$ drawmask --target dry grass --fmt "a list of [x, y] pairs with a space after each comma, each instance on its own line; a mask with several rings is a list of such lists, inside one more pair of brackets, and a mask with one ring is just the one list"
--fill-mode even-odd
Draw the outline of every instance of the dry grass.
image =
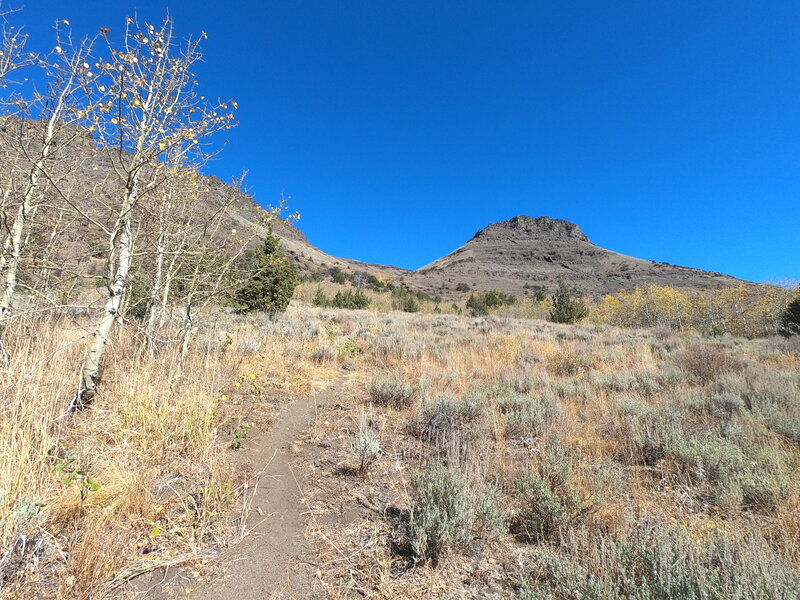
[[[505, 318], [473, 319], [439, 315], [375, 315], [339, 313], [337, 319], [351, 319], [371, 335], [360, 338], [362, 383], [352, 396], [391, 424], [378, 435], [384, 452], [367, 481], [353, 480], [342, 467], [353, 460], [347, 455], [357, 404], [319, 416], [329, 424], [322, 436], [328, 449], [314, 472], [320, 487], [312, 491], [314, 527], [325, 567], [321, 571], [332, 597], [384, 597], [473, 598], [500, 597], [549, 598], [628, 597], [649, 587], [655, 597], [790, 597], [799, 581], [797, 520], [799, 452], [794, 433], [800, 414], [800, 363], [792, 345], [726, 338], [712, 346], [693, 335], [676, 336], [598, 326], [564, 326]], [[414, 487], [433, 460], [464, 474], [473, 490], [492, 485], [503, 491], [499, 503], [509, 527], [501, 537], [480, 534], [466, 514], [433, 531], [456, 531], [449, 549], [437, 548], [435, 569], [425, 551], [415, 550], [409, 528], [424, 496]], [[411, 405], [372, 405], [375, 382], [386, 379], [422, 391]], [[635, 548], [644, 548], [660, 561], [686, 562], [685, 570], [653, 571], [652, 580], [626, 570]], [[726, 562], [727, 580], [715, 580], [718, 561]], [[618, 588], [615, 580], [637, 580], [637, 590]], [[677, 596], [674, 581], [682, 581], [686, 591]]]
[[64, 412], [78, 379], [84, 330], [79, 322], [17, 322], [4, 334], [9, 360], [0, 374], [0, 495], [1, 593], [7, 598], [102, 598], [114, 579], [157, 565], [208, 555], [208, 550], [226, 546], [238, 537], [242, 509], [240, 493], [246, 483], [245, 472], [230, 448], [235, 429], [243, 424], [268, 426], [278, 402], [311, 389], [308, 341], [301, 332], [280, 330], [280, 324], [268, 324], [256, 319], [225, 318], [221, 326], [202, 328], [195, 338], [181, 380], [174, 380], [178, 344], [166, 344], [153, 355], [143, 351], [130, 326], [117, 333], [103, 376], [101, 391], [92, 407], [71, 416]]
[[[349, 372], [350, 391], [321, 410], [305, 450], [309, 533], [316, 542], [320, 583], [330, 597], [419, 598], [553, 598], [606, 597], [590, 591], [592, 580], [610, 597], [621, 593], [612, 582], [632, 575], [623, 565], [646, 559], [625, 549], [645, 547], [662, 562], [683, 561], [692, 568], [663, 576], [709, 586], [713, 560], [731, 560], [725, 568], [738, 577], [757, 580], [773, 593], [796, 583], [800, 542], [798, 471], [800, 467], [800, 367], [796, 345], [780, 341], [722, 338], [711, 345], [701, 337], [588, 325], [564, 326], [509, 317], [474, 318], [445, 315], [315, 309], [295, 305], [278, 323], [223, 314], [197, 334], [183, 379], [172, 384], [176, 348], [167, 343], [152, 357], [131, 337], [118, 333], [96, 405], [72, 417], [63, 417], [65, 403], [73, 389], [82, 349], [80, 322], [16, 323], [5, 337], [10, 360], [0, 375], [0, 474], [4, 592], [8, 597], [101, 598], [126, 578], [150, 566], [202, 558], [239, 536], [246, 471], [232, 441], [245, 426], [269, 427], [279, 401], [319, 389], [339, 373]], [[434, 475], [447, 472], [481, 508], [438, 523], [431, 529], [420, 528], [440, 489]], [[382, 451], [363, 469], [353, 441], [368, 430]], [[438, 535], [434, 554], [421, 540]]]

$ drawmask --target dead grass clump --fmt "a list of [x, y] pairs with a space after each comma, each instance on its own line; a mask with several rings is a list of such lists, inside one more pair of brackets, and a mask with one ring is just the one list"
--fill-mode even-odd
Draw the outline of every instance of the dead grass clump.
[[68, 575], [63, 579], [62, 592], [66, 597], [81, 598], [94, 598], [106, 582], [110, 580], [127, 565], [133, 562], [131, 558], [149, 546], [147, 524], [142, 522], [138, 528], [132, 528], [129, 523], [112, 520], [94, 520], [87, 522], [80, 538], [71, 546], [67, 566]]
[[694, 376], [702, 383], [710, 383], [722, 374], [741, 372], [745, 366], [744, 362], [732, 356], [720, 347], [709, 344], [697, 344], [689, 347], [680, 352], [678, 356], [679, 365], [687, 372]]
[[591, 370], [593, 366], [593, 359], [585, 354], [578, 351], [575, 347], [569, 346], [560, 346], [548, 355], [548, 363], [550, 372], [559, 377], [573, 377]]
[[337, 360], [338, 355], [336, 347], [329, 343], [325, 342], [318, 345], [312, 352], [311, 358], [314, 363], [320, 365], [324, 365], [332, 363]]

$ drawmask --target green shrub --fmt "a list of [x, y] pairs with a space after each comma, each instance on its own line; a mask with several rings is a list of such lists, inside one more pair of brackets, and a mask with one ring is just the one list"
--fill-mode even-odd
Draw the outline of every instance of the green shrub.
[[431, 462], [424, 471], [413, 476], [411, 493], [412, 505], [408, 534], [411, 549], [418, 560], [436, 562], [448, 552], [464, 548], [477, 538], [491, 536], [502, 530], [505, 525], [498, 502], [499, 495], [496, 488], [468, 480], [463, 474], [438, 462]]
[[413, 402], [415, 397], [415, 392], [413, 387], [407, 384], [400, 379], [392, 376], [383, 376], [374, 379], [367, 384], [367, 391], [372, 402], [378, 405], [394, 408], [402, 408], [410, 406]]
[[587, 306], [581, 301], [572, 297], [572, 293], [563, 281], [560, 281], [558, 288], [552, 298], [552, 307], [550, 313], [550, 320], [555, 323], [572, 324], [579, 322], [587, 316], [589, 311]]
[[584, 521], [586, 516], [597, 508], [597, 500], [592, 497], [584, 497], [573, 482], [573, 458], [563, 442], [555, 437], [551, 437], [540, 449], [534, 471], [526, 476], [515, 481], [515, 510], [511, 521], [512, 531], [521, 540], [529, 542], [560, 541], [567, 530]]
[[421, 306], [419, 301], [417, 297], [413, 296], [408, 296], [402, 300], [401, 308], [402, 307], [403, 312], [414, 313], [421, 311]]
[[429, 295], [421, 291], [413, 292], [404, 287], [397, 287], [392, 290], [392, 305], [394, 309], [411, 313], [415, 313], [421, 311], [421, 302], [427, 301], [431, 302], [433, 301]]
[[780, 333], [787, 337], [800, 334], [800, 295], [793, 300], [789, 304], [780, 317]]
[[330, 269], [329, 274], [333, 282], [339, 284], [345, 284], [348, 280], [348, 274], [343, 271], [339, 266], [335, 266]]
[[370, 304], [369, 298], [362, 292], [357, 290], [355, 291], [347, 289], [349, 290], [338, 290], [330, 304], [330, 307], [346, 309], [366, 309]]
[[321, 307], [323, 308], [331, 306], [331, 301], [322, 289], [321, 287], [318, 287], [312, 300], [312, 305], [316, 307]]
[[299, 282], [296, 267], [284, 254], [280, 246], [279, 238], [270, 232], [267, 236], [262, 247], [246, 256], [244, 261], [252, 273], [247, 283], [237, 290], [234, 297], [236, 302], [243, 312], [258, 311], [266, 311], [272, 319], [279, 313], [285, 311]]
[[515, 304], [517, 300], [515, 296], [499, 290], [492, 290], [484, 292], [470, 295], [466, 303], [466, 308], [470, 310], [472, 316], [483, 316], [487, 315], [493, 310], [502, 306]]
[[538, 542], [553, 538], [562, 533], [580, 512], [581, 504], [580, 497], [574, 492], [561, 493], [552, 487], [538, 476], [530, 475], [515, 482], [520, 501], [520, 507], [514, 516], [512, 524], [514, 533], [521, 539], [531, 542]]

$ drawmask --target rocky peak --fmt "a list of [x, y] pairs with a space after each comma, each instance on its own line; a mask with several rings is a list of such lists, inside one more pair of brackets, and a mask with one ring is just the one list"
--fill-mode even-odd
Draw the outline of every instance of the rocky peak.
[[591, 240], [582, 232], [579, 226], [566, 220], [549, 218], [544, 216], [535, 218], [527, 216], [516, 216], [509, 220], [491, 224], [477, 232], [472, 239], [486, 238], [535, 239], [566, 239], [570, 238], [586, 242]]

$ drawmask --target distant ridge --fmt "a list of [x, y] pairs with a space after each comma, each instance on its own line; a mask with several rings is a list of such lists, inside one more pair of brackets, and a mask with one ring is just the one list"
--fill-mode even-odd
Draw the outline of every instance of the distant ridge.
[[415, 281], [423, 287], [435, 287], [438, 283], [441, 289], [453, 289], [460, 284], [466, 284], [472, 289], [482, 290], [496, 288], [518, 294], [537, 289], [553, 290], [560, 279], [582, 294], [600, 295], [649, 284], [666, 285], [688, 290], [711, 290], [737, 285], [741, 281], [723, 274], [629, 257], [594, 245], [578, 225], [565, 220], [546, 217], [515, 216], [511, 219], [491, 224], [480, 230], [463, 246], [417, 271]]
[[[368, 264], [352, 259], [334, 257], [313, 246], [297, 227], [276, 222], [273, 227], [288, 253], [305, 273], [328, 273], [333, 266], [350, 273], [363, 272], [392, 283], [446, 298], [458, 298], [465, 286], [472, 290], [498, 289], [521, 296], [538, 290], [553, 291], [561, 279], [581, 294], [596, 296], [650, 284], [666, 285], [688, 291], [716, 290], [740, 284], [741, 280], [723, 274], [633, 258], [596, 246], [577, 224], [562, 219], [520, 215], [507, 220], [490, 224], [479, 230], [462, 246], [416, 271], [385, 265]], [[199, 176], [199, 192], [205, 200], [196, 208], [198, 221], [223, 209], [225, 233], [243, 228], [264, 235], [267, 231], [263, 224], [263, 211], [250, 195], [232, 190], [228, 184], [214, 176]], [[78, 165], [72, 173], [77, 198], [91, 198], [98, 193], [113, 193], [104, 186], [116, 176], [108, 153], [99, 150], [90, 133], [86, 131], [74, 136], [65, 144]], [[0, 137], [0, 149], [7, 140]], [[0, 125], [7, 126], [12, 121], [6, 120]], [[89, 243], [104, 243], [90, 238]], [[234, 201], [228, 204], [232, 191]], [[25, 136], [30, 128], [24, 127]], [[92, 212], [88, 204], [84, 209]]]

